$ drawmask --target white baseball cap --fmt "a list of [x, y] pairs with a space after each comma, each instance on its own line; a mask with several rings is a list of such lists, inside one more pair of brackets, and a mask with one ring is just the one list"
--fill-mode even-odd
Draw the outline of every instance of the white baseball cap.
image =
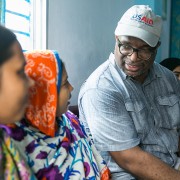
[[162, 20], [160, 16], [154, 14], [151, 8], [147, 5], [134, 5], [124, 13], [124, 14], [118, 23], [118, 24], [115, 30], [115, 35], [118, 36], [124, 35], [125, 36], [132, 36], [140, 39], [144, 41], [149, 45], [152, 47], [155, 47], [159, 41], [162, 27]]

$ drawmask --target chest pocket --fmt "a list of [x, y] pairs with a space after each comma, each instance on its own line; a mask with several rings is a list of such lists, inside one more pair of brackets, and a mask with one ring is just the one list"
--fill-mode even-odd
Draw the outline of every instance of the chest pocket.
[[180, 101], [179, 96], [175, 95], [177, 94], [172, 94], [170, 95], [165, 97], [161, 96], [157, 97], [158, 108], [160, 112], [162, 117], [163, 117], [160, 121], [160, 122], [159, 126], [162, 127], [169, 129], [175, 129], [180, 128]]
[[143, 103], [142, 102], [134, 101], [136, 102], [128, 101], [126, 102], [125, 103], [125, 107], [134, 123], [135, 127], [137, 131], [139, 138], [140, 136], [141, 141], [145, 135], [146, 134], [148, 130], [147, 129], [148, 122], [147, 121], [147, 109]]

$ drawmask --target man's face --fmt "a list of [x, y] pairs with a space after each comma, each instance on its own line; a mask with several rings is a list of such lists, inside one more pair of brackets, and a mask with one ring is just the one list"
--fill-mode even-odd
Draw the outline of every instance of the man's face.
[[[116, 38], [115, 57], [116, 61], [119, 66], [123, 70], [125, 74], [140, 82], [143, 82], [145, 79], [148, 73], [148, 71], [152, 65], [155, 59], [157, 48], [153, 48], [143, 41], [137, 38], [129, 36], [120, 36]], [[125, 55], [127, 51], [130, 52], [129, 55]], [[124, 46], [121, 46], [121, 53], [120, 50], [120, 45], [118, 44], [122, 44]], [[135, 50], [131, 49], [134, 48]]]

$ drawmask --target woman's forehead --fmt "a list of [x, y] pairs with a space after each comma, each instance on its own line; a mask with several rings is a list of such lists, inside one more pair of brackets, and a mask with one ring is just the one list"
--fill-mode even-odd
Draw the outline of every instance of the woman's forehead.
[[63, 66], [62, 75], [62, 81], [66, 81], [68, 78], [68, 76], [65, 66]]
[[25, 60], [21, 47], [18, 42], [15, 42], [11, 48], [11, 51], [12, 55], [5, 63], [9, 64], [13, 67], [11, 68], [19, 68], [23, 66], [23, 68], [25, 64]]

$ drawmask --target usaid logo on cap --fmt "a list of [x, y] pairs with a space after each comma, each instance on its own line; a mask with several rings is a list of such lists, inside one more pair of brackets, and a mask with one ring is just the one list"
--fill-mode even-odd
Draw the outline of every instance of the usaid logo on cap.
[[136, 21], [141, 22], [150, 26], [153, 26], [153, 20], [152, 19], [147, 17], [140, 14], [134, 14], [131, 18], [131, 20], [135, 20]]

